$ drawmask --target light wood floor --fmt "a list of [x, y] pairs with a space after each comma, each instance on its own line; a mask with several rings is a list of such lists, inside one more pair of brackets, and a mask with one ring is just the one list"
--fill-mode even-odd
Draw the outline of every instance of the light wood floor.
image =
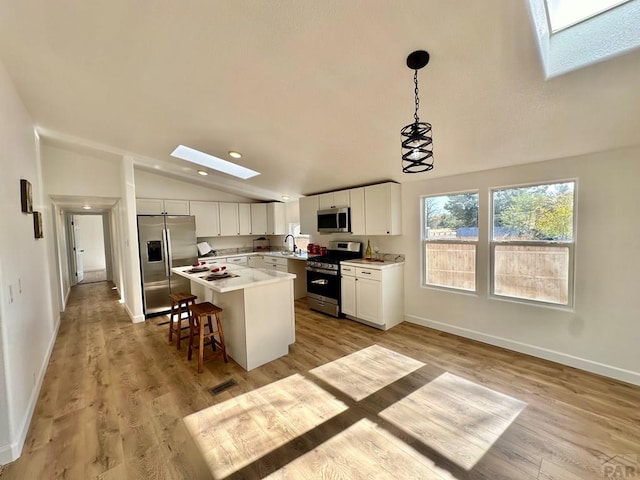
[[[1, 479], [170, 479], [211, 478], [210, 471], [182, 419], [212, 406], [221, 410], [228, 399], [240, 400], [246, 394], [268, 398], [271, 391], [282, 393], [280, 386], [293, 381], [315, 386], [305, 389], [294, 385], [291, 390], [330, 396], [348, 407], [336, 410], [337, 415], [242, 466], [227, 478], [299, 478], [286, 472], [322, 472], [326, 478], [353, 478], [357, 476], [329, 469], [325, 458], [347, 452], [359, 438], [376, 438], [367, 445], [380, 447], [358, 465], [359, 478], [387, 478], [379, 466], [398, 452], [430, 467], [436, 478], [471, 479], [553, 479], [574, 480], [601, 479], [619, 470], [636, 475], [617, 478], [639, 478], [640, 442], [640, 388], [592, 375], [570, 368], [410, 324], [402, 324], [386, 332], [309, 311], [303, 299], [296, 302], [297, 340], [288, 356], [250, 372], [217, 359], [205, 364], [205, 373], [197, 375], [195, 362], [186, 362], [186, 348], [179, 352], [167, 344], [167, 326], [156, 326], [163, 318], [136, 325], [132, 324], [111, 289], [107, 282], [73, 287], [21, 458], [2, 471]], [[367, 381], [342, 382], [335, 372], [344, 367], [343, 363], [326, 364], [374, 345], [417, 361], [402, 378], [376, 386], [377, 392], [367, 392]], [[506, 405], [517, 407], [499, 429], [471, 416], [473, 408], [498, 409]], [[233, 377], [237, 385], [214, 397], [207, 389]], [[471, 461], [463, 443], [466, 436], [475, 436]], [[494, 433], [490, 443], [477, 436], [479, 427]], [[330, 408], [330, 402], [317, 402], [318, 407]], [[487, 395], [496, 400], [487, 405]], [[431, 478], [426, 473], [413, 478]]]
[[106, 269], [100, 269], [102, 270], [84, 271], [83, 280], [78, 284], [85, 284], [106, 281], [107, 279], [107, 274]]

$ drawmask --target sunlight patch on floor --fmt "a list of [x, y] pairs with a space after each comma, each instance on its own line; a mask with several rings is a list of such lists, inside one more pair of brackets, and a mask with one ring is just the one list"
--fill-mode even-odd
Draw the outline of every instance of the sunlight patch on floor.
[[362, 419], [332, 438], [265, 478], [272, 480], [355, 479], [384, 478], [395, 479], [418, 478], [422, 480], [456, 480], [449, 472], [438, 467], [430, 460], [384, 429], [367, 419]]
[[406, 356], [377, 345], [376, 344], [311, 370], [312, 374], [341, 391], [353, 399], [359, 401], [398, 380], [412, 372], [426, 365], [425, 364]]
[[449, 373], [445, 373], [424, 386], [382, 411], [379, 416], [386, 420], [466, 470], [471, 470], [525, 407], [526, 403]]
[[299, 374], [288, 377], [185, 417], [184, 421], [189, 431], [201, 450], [215, 478], [224, 478], [275, 450], [279, 447], [316, 427], [347, 409], [345, 405], [330, 394]]

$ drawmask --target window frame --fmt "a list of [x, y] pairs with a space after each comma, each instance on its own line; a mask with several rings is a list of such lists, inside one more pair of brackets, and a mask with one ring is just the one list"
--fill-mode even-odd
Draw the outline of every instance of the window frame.
[[[479, 255], [480, 233], [480, 193], [479, 189], [466, 190], [451, 192], [437, 193], [420, 196], [421, 228], [421, 273], [422, 277], [421, 284], [422, 288], [427, 288], [469, 295], [478, 295], [479, 277]], [[464, 195], [467, 194], [473, 194], [477, 195], [478, 208], [477, 219], [478, 236], [476, 240], [441, 239], [428, 239], [426, 235], [427, 208], [426, 201], [429, 198], [448, 196]], [[452, 244], [475, 245], [474, 278], [474, 289], [472, 290], [451, 286], [432, 284], [427, 282], [428, 277], [427, 254], [427, 244]]]
[[[578, 180], [574, 178], [537, 182], [506, 186], [490, 187], [488, 191], [489, 199], [488, 224], [489, 256], [489, 298], [538, 306], [542, 306], [568, 310], [573, 310], [575, 302], [575, 251], [577, 231], [577, 202]], [[536, 241], [528, 240], [519, 241], [509, 240], [495, 240], [493, 235], [495, 210], [494, 205], [494, 192], [498, 191], [539, 186], [562, 184], [563, 183], [573, 183], [572, 234], [572, 241], [540, 240]], [[567, 247], [569, 255], [568, 264], [567, 304], [558, 303], [513, 296], [503, 295], [495, 293], [495, 253], [497, 245], [530, 246]]]

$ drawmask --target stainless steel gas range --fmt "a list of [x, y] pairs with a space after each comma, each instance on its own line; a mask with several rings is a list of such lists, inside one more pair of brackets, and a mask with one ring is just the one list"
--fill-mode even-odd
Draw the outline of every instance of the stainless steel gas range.
[[330, 241], [326, 255], [307, 259], [307, 293], [309, 308], [337, 317], [341, 315], [341, 286], [340, 261], [361, 258], [362, 254], [362, 243], [358, 242], [336, 241]]

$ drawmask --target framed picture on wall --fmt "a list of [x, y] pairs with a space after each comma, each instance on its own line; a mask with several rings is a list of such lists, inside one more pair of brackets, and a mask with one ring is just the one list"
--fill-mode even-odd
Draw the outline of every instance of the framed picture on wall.
[[34, 237], [37, 238], [43, 238], [42, 220], [42, 216], [40, 212], [36, 211], [33, 211]]
[[30, 181], [23, 179], [20, 180], [21, 202], [21, 208], [22, 212], [27, 213], [33, 213], [32, 187]]

